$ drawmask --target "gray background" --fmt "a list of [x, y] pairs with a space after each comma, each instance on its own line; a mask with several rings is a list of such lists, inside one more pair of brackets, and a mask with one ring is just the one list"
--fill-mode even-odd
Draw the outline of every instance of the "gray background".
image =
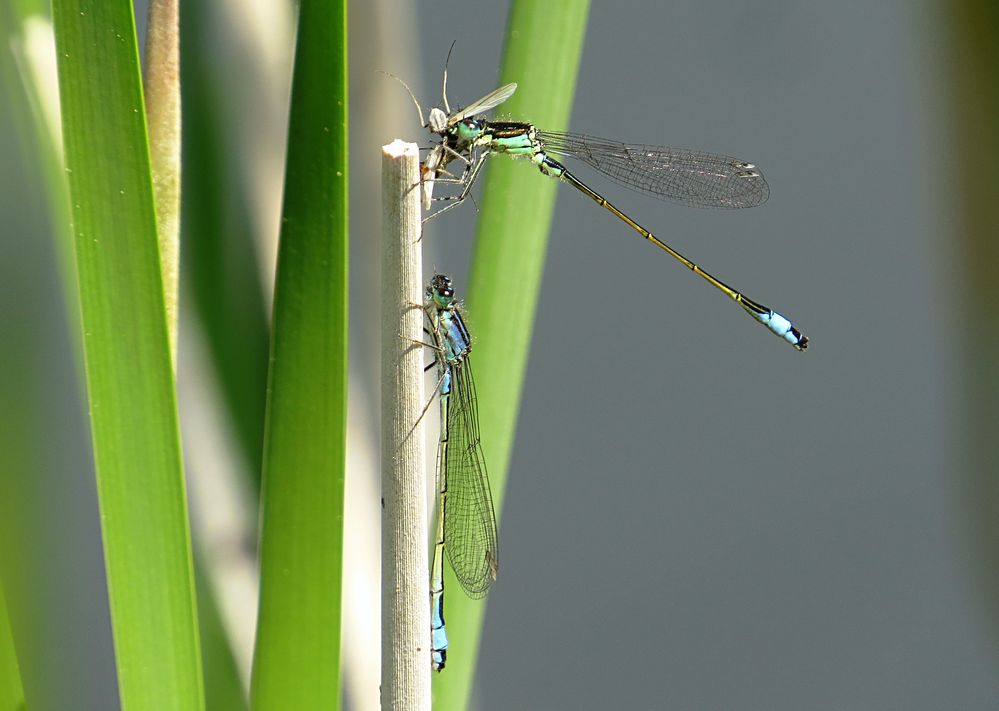
[[[501, 527], [503, 573], [489, 597], [475, 701], [480, 709], [991, 709], [999, 707], [999, 661], [970, 529], [962, 441], [961, 364], [967, 342], [954, 323], [962, 301], [954, 198], [946, 188], [959, 165], [951, 151], [947, 51], [939, 8], [931, 2], [618, 2], [593, 2], [571, 128], [596, 135], [729, 153], [758, 163], [769, 179], [773, 196], [762, 208], [733, 212], [688, 209], [633, 195], [581, 168], [579, 173], [675, 246], [730, 283], [791, 317], [813, 342], [803, 355], [764, 332], [729, 302], [566, 186], [559, 196]], [[47, 444], [41, 481], [57, 554], [42, 564], [59, 668], [77, 683], [52, 695], [48, 708], [115, 708], [116, 700], [91, 461], [41, 199], [13, 171], [4, 169], [5, 293], [10, 304], [37, 304], [44, 360], [36, 363], [41, 417], [62, 417], [62, 440]], [[442, 59], [454, 39], [450, 98], [467, 104], [496, 85], [507, 3], [385, 2], [351, 6], [352, 245], [352, 412], [376, 399], [377, 318], [362, 297], [377, 285], [377, 149], [397, 135], [421, 140], [408, 98], [373, 72], [380, 68], [404, 76], [425, 104], [437, 100]], [[476, 211], [463, 206], [428, 229], [426, 266], [448, 271], [464, 289]], [[415, 32], [387, 27], [410, 14]], [[5, 122], [3, 155], [17, 155]], [[6, 334], [20, 312], [4, 308]], [[524, 180], [544, 179], [525, 163]], [[357, 415], [371, 426], [378, 412]]]

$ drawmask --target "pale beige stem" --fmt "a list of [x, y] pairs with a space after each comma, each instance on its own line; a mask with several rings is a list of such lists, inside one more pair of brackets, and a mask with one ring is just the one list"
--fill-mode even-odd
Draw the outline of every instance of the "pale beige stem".
[[151, 160], [164, 292], [172, 359], [176, 363], [179, 257], [181, 143], [181, 116], [178, 0], [150, 0], [146, 46], [144, 86]]
[[431, 698], [430, 675], [430, 615], [425, 450], [421, 413], [424, 405], [422, 330], [423, 325], [420, 191], [413, 187], [419, 185], [419, 147], [398, 140], [383, 148], [382, 173], [382, 498], [382, 709], [429, 710]]

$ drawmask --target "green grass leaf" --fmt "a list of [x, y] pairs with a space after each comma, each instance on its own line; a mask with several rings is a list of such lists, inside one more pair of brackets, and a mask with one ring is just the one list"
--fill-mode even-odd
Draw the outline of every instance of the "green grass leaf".
[[122, 706], [131, 709], [200, 709], [204, 707], [189, 530], [178, 429], [176, 402], [167, 329], [138, 54], [131, 3], [119, 0], [91, 4], [75, 0], [54, 0], [53, 5], [65, 147], [84, 339], [84, 354], [113, 631]]
[[[496, 158], [490, 162], [483, 194], [467, 302], [470, 323], [475, 327], [475, 368], [483, 446], [498, 516], [501, 509], [553, 210], [558, 183], [537, 174], [532, 165]], [[517, 81], [519, 89], [501, 108], [504, 114], [553, 130], [565, 130], [568, 124], [590, 3], [577, 0], [561, 0], [543, 3], [519, 0], [512, 5], [499, 85]], [[440, 709], [466, 708], [471, 691], [485, 605], [453, 593], [447, 599], [449, 653], [447, 670], [434, 678], [434, 698]], [[457, 582], [448, 566], [446, 588], [457, 591]]]
[[339, 674], [343, 501], [346, 435], [347, 358], [347, 74], [345, 1], [301, 0], [292, 88], [287, 166], [274, 303], [262, 490], [261, 575], [260, 606], [250, 705], [255, 709], [339, 708], [341, 695]]

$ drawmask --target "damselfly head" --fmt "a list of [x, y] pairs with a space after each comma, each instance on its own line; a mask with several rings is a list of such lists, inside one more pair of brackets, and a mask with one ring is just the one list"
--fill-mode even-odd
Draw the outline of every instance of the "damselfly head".
[[451, 279], [447, 276], [442, 274], [436, 274], [431, 281], [431, 287], [434, 292], [444, 297], [452, 298], [454, 294], [453, 284]]
[[454, 135], [456, 136], [460, 143], [469, 143], [473, 142], [481, 136], [485, 130], [487, 123], [485, 120], [476, 118], [467, 118], [456, 124], [453, 130]]
[[438, 274], [433, 277], [427, 290], [427, 299], [433, 301], [437, 304], [443, 307], [448, 307], [453, 303], [454, 297], [454, 291], [451, 279], [447, 275]]

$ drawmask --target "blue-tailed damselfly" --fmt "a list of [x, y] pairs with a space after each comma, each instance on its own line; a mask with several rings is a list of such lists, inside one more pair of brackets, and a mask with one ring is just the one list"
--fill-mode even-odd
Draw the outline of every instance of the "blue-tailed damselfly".
[[461, 587], [472, 598], [484, 597], [498, 573], [497, 527], [488, 478], [480, 441], [476, 392], [469, 361], [471, 342], [450, 278], [436, 274], [426, 289], [424, 306], [436, 356], [440, 410], [440, 433], [437, 463], [437, 521], [430, 589], [432, 621], [432, 668], [437, 671], [444, 670], [448, 643], [445, 629], [443, 559], [445, 551]]
[[505, 84], [463, 110], [451, 113], [446, 97], [446, 69], [444, 111], [434, 107], [425, 126], [441, 138], [423, 163], [424, 203], [429, 207], [434, 179], [447, 174], [447, 166], [456, 159], [465, 163], [464, 172], [452, 180], [461, 184], [460, 194], [438, 198], [455, 202], [430, 216], [434, 217], [465, 200], [488, 156], [497, 153], [529, 158], [543, 174], [568, 183], [606, 209], [648, 240], [742, 306], [753, 318], [801, 352], [807, 348], [808, 340], [787, 318], [765, 305], [751, 299], [722, 281], [661, 240], [585, 183], [549, 153], [576, 158], [624, 186], [655, 197], [697, 207], [742, 208], [760, 205], [769, 198], [769, 187], [761, 172], [751, 163], [726, 156], [704, 152], [649, 145], [629, 144], [580, 134], [543, 131], [528, 123], [505, 121], [489, 121], [477, 116], [507, 100], [516, 88], [516, 84]]

